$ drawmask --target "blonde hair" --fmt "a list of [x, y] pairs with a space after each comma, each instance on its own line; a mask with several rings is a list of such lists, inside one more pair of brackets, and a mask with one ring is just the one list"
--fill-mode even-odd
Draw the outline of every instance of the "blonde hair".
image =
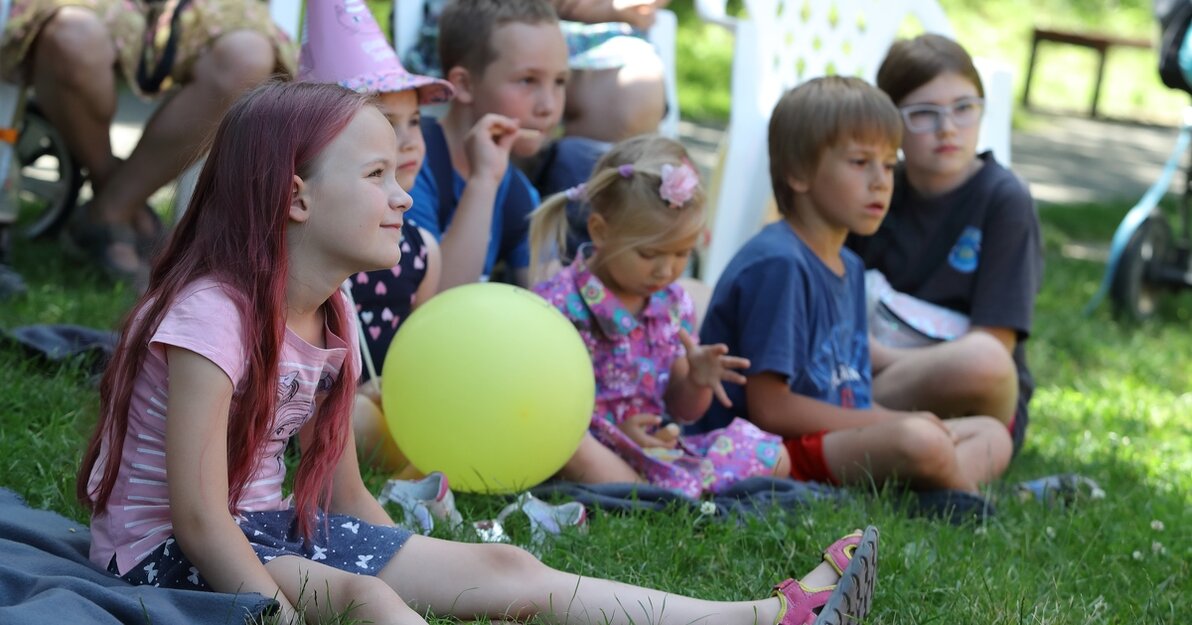
[[794, 210], [794, 191], [789, 182], [792, 177], [809, 178], [814, 175], [825, 149], [850, 139], [866, 142], [883, 143], [896, 150], [901, 144], [903, 128], [899, 111], [885, 93], [861, 79], [853, 77], [829, 76], [810, 80], [787, 92], [776, 105], [770, 120], [768, 137], [771, 181], [779, 212], [786, 217]]
[[675, 168], [688, 167], [695, 173], [685, 149], [676, 141], [655, 135], [645, 135], [619, 142], [597, 162], [592, 176], [584, 185], [549, 197], [530, 216], [531, 271], [534, 282], [543, 279], [543, 262], [550, 260], [565, 249], [568, 228], [566, 208], [569, 199], [584, 200], [591, 214], [600, 215], [608, 225], [617, 243], [600, 250], [603, 261], [634, 249], [656, 245], [698, 234], [704, 227], [704, 191], [698, 184], [688, 199], [680, 204], [668, 202], [661, 195], [664, 165]]

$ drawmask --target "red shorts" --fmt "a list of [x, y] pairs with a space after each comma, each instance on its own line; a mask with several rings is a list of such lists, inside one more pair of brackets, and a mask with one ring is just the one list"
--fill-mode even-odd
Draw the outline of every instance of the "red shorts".
[[809, 482], [813, 481], [839, 485], [838, 481], [832, 474], [825, 461], [823, 453], [823, 439], [828, 430], [825, 430], [789, 439], [784, 439], [783, 443], [789, 453], [791, 465], [791, 477], [796, 480]]

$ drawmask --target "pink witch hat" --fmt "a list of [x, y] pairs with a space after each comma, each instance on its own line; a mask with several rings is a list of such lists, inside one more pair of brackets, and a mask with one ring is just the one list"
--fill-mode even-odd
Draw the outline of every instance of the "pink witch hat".
[[376, 22], [364, 0], [316, 0], [307, 3], [304, 37], [299, 60], [298, 79], [303, 81], [334, 83], [359, 92], [385, 93], [417, 89], [420, 104], [447, 102], [455, 94], [452, 85], [444, 80], [410, 73], [404, 68]]

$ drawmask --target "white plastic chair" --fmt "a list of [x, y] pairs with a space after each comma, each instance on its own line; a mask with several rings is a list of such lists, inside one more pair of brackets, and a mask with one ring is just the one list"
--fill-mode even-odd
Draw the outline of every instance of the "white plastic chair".
[[[659, 10], [656, 14], [655, 21], [647, 36], [657, 50], [665, 70], [664, 84], [668, 111], [659, 126], [659, 133], [670, 138], [678, 138], [679, 111], [675, 67], [675, 48], [677, 28], [677, 16], [669, 10]], [[417, 43], [419, 33], [424, 17], [424, 3], [420, 0], [394, 0], [393, 23], [394, 43], [399, 56], [405, 53]]]
[[[858, 76], [873, 82], [881, 62], [907, 16], [917, 18], [925, 31], [954, 37], [946, 15], [935, 0], [744, 0], [748, 17], [737, 19], [726, 15], [726, 0], [696, 0], [697, 11], [704, 20], [721, 25], [735, 33], [731, 86], [732, 103], [728, 131], [722, 146], [723, 168], [710, 193], [710, 205], [714, 215], [712, 238], [699, 277], [713, 285], [733, 255], [760, 227], [767, 201], [772, 197], [767, 152], [767, 130], [772, 109], [784, 92], [807, 79], [829, 74]], [[977, 61], [986, 93], [986, 109], [980, 132], [980, 150], [992, 149], [999, 163], [1010, 165], [1010, 121], [1012, 106], [1012, 72], [1006, 66]]]

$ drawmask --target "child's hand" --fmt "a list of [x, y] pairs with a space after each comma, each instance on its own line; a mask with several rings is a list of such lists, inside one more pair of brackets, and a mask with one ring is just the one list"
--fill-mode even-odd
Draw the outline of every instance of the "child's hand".
[[463, 139], [471, 176], [481, 176], [489, 179], [493, 182], [500, 182], [509, 165], [510, 152], [519, 135], [519, 121], [492, 113], [483, 116], [468, 132]]
[[684, 347], [689, 364], [689, 380], [700, 386], [711, 387], [716, 398], [725, 407], [733, 406], [724, 389], [722, 382], [726, 381], [737, 384], [745, 384], [747, 378], [733, 370], [749, 368], [750, 364], [748, 359], [727, 355], [728, 349], [725, 344], [699, 345], [685, 330], [680, 329], [678, 336]]
[[928, 411], [893, 411], [897, 418], [910, 418], [926, 420], [931, 422], [949, 435], [949, 437], [954, 438], [953, 433], [939, 417], [933, 413]]
[[672, 449], [676, 446], [678, 437], [678, 427], [673, 424], [657, 430], [652, 435], [651, 431], [662, 423], [662, 418], [657, 415], [639, 413], [631, 416], [616, 426], [642, 448], [665, 448]]

